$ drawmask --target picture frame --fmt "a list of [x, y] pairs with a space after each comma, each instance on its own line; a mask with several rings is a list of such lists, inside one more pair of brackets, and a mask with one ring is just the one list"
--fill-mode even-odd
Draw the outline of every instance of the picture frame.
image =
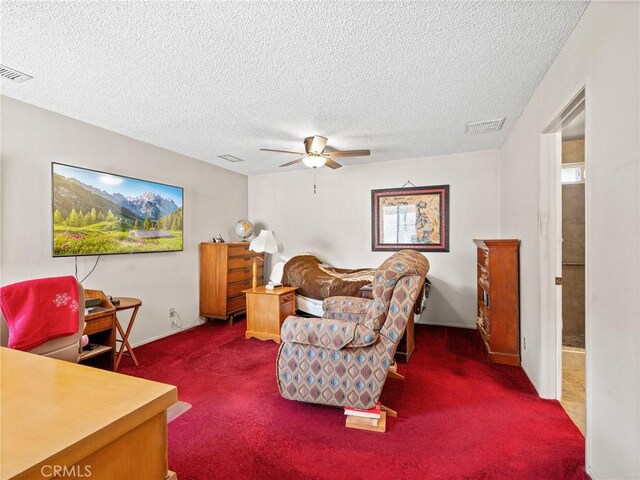
[[184, 240], [183, 215], [184, 191], [182, 187], [81, 167], [51, 162], [51, 235], [52, 254], [54, 258], [76, 256], [179, 252], [183, 251]]
[[371, 191], [372, 237], [372, 251], [396, 251], [406, 249], [428, 252], [449, 252], [449, 207], [450, 201], [449, 192], [449, 185], [437, 185], [402, 188], [376, 189]]

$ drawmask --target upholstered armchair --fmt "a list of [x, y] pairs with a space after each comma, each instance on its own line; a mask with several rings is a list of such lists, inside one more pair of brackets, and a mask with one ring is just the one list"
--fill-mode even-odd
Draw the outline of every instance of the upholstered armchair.
[[282, 343], [277, 357], [277, 383], [282, 396], [291, 400], [364, 409], [371, 408], [378, 402], [399, 341], [404, 331], [429, 268], [429, 262], [421, 253], [405, 249], [392, 255], [376, 270], [373, 283], [373, 300], [354, 297], [330, 297], [323, 302], [324, 318], [288, 317], [282, 325], [281, 334]]

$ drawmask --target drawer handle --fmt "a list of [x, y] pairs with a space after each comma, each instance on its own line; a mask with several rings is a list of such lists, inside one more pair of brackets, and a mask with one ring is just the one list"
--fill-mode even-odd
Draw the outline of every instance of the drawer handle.
[[241, 272], [243, 273], [247, 273], [251, 272], [251, 267], [247, 267], [245, 268], [239, 268], [229, 269], [229, 272], [232, 273], [237, 273]]

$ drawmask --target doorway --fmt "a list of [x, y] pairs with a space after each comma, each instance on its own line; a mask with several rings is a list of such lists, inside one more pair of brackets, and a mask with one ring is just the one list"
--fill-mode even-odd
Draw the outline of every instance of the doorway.
[[[542, 132], [540, 140], [539, 259], [541, 326], [541, 366], [543, 373], [539, 390], [541, 397], [559, 400], [569, 415], [587, 438], [586, 414], [590, 399], [587, 377], [590, 355], [588, 351], [590, 320], [588, 304], [589, 276], [587, 233], [589, 228], [588, 217], [589, 206], [585, 199], [589, 189], [588, 163], [589, 153], [589, 109], [586, 78]], [[566, 292], [563, 284], [565, 275], [567, 284]], [[563, 209], [563, 198], [567, 204]]]
[[585, 434], [586, 388], [585, 365], [586, 361], [585, 338], [585, 271], [586, 267], [585, 242], [585, 183], [587, 172], [585, 157], [585, 112], [584, 108], [575, 118], [561, 128], [562, 141], [559, 210], [561, 210], [561, 272], [562, 282], [561, 291], [562, 347], [561, 359], [562, 367], [561, 404], [576, 426]]

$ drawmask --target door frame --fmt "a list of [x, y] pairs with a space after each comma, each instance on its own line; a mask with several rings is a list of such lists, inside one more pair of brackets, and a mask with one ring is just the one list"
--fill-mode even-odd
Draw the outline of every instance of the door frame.
[[[549, 121], [540, 135], [540, 149], [539, 240], [539, 259], [541, 348], [540, 353], [541, 381], [539, 393], [541, 397], [560, 400], [562, 395], [562, 286], [556, 284], [555, 277], [562, 277], [562, 206], [561, 185], [562, 129], [581, 112], [585, 110], [585, 164], [588, 165], [589, 147], [589, 79], [587, 77], [574, 88], [553, 117]], [[587, 172], [585, 184], [585, 347], [588, 347], [590, 326], [588, 274], [589, 270], [588, 227], [587, 223], [588, 212], [589, 176]], [[588, 348], [586, 348], [586, 390], [587, 426], [589, 422], [590, 382], [588, 378], [590, 357]]]

